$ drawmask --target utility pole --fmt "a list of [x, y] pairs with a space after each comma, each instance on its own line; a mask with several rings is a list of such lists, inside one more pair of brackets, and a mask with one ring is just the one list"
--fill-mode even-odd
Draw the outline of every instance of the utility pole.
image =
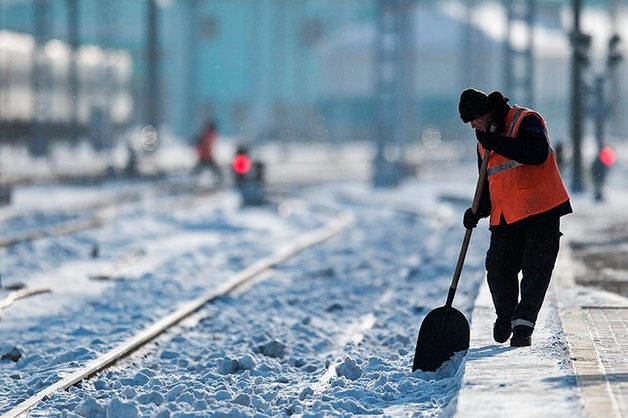
[[[521, 1], [505, 0], [505, 6], [507, 13], [507, 29], [504, 56], [504, 70], [505, 90], [510, 97], [517, 97], [520, 102], [525, 103], [525, 107], [534, 107], [534, 18], [536, 11], [536, 0], [527, 0]], [[513, 38], [512, 27], [516, 21], [522, 22], [526, 30], [526, 44], [523, 50], [516, 50], [513, 46]]]
[[31, 75], [31, 79], [34, 104], [34, 115], [31, 125], [32, 141], [29, 148], [31, 154], [36, 157], [41, 157], [47, 155], [49, 146], [49, 139], [48, 130], [45, 125], [50, 122], [48, 116], [49, 103], [50, 76], [44, 49], [49, 34], [48, 13], [48, 0], [35, 0], [33, 6], [33, 30], [35, 42], [32, 59], [33, 65], [33, 70]]
[[288, 44], [287, 40], [292, 35], [289, 33], [288, 10], [287, 0], [275, 0], [272, 28], [275, 46], [272, 50], [274, 66], [272, 83], [274, 103], [273, 117], [278, 131], [279, 140], [282, 144], [282, 150], [286, 156], [290, 149], [290, 142], [293, 138], [291, 137], [290, 126], [292, 122], [293, 112], [289, 112], [287, 100], [290, 94], [285, 89], [288, 73], [287, 69], [289, 65]]
[[[0, 106], [0, 146], [3, 142], [4, 130], [2, 117], [3, 111], [2, 106]], [[0, 68], [0, 103], [2, 103], [2, 91], [4, 91], [3, 82], [4, 78], [2, 72], [2, 68]], [[3, 13], [3, 6], [1, 1], [0, 3], [0, 30], [4, 29], [3, 28], [3, 21], [2, 17]], [[2, 41], [3, 34], [0, 31], [0, 41]], [[1, 288], [1, 281], [0, 286]]]
[[412, 25], [415, 0], [377, 0], [377, 16], [375, 40], [375, 91], [377, 107], [376, 123], [377, 137], [377, 151], [373, 181], [375, 186], [384, 187], [397, 186], [401, 180], [403, 173], [402, 159], [409, 129], [411, 101], [415, 92], [414, 79], [415, 75], [414, 66], [415, 50], [412, 41]]
[[466, 24], [464, 27], [463, 39], [461, 43], [462, 50], [459, 56], [460, 61], [459, 68], [462, 69], [460, 78], [461, 82], [461, 88], [466, 88], [473, 85], [475, 81], [474, 76], [474, 70], [473, 37], [474, 33], [472, 20], [473, 14], [474, 0], [466, 0]]
[[157, 0], [148, 0], [148, 9], [146, 59], [146, 102], [147, 116], [146, 125], [151, 125], [156, 129], [160, 126], [161, 110], [160, 102], [161, 98], [159, 80], [159, 50], [158, 9]]
[[594, 119], [595, 131], [597, 146], [597, 152], [592, 165], [591, 173], [594, 189], [594, 196], [596, 201], [603, 201], [603, 188], [607, 173], [614, 160], [614, 151], [610, 147], [605, 145], [605, 126], [608, 119], [612, 118], [615, 113], [617, 103], [612, 100], [609, 101], [606, 96], [606, 87], [607, 81], [612, 81], [613, 77], [616, 73], [617, 67], [624, 58], [619, 50], [620, 37], [616, 33], [610, 38], [608, 46], [608, 53], [606, 65], [606, 69], [596, 77], [594, 89], [595, 97], [593, 113]]
[[[184, 75], [185, 79], [184, 88], [186, 93], [184, 97], [186, 102], [185, 106], [188, 110], [184, 117], [187, 126], [196, 128], [200, 123], [199, 118], [199, 96], [198, 91], [201, 80], [199, 76], [200, 54], [200, 38], [204, 42], [206, 38], [212, 35], [212, 33], [203, 33], [215, 28], [209, 28], [202, 31], [200, 26], [202, 22], [200, 4], [200, 0], [189, 0], [184, 3], [186, 19], [189, 23], [187, 26], [187, 33], [185, 46], [189, 60], [189, 64]], [[189, 135], [195, 131], [190, 131], [185, 134]], [[203, 119], [208, 116], [202, 115]]]
[[[625, 136], [627, 132], [623, 118], [625, 107], [625, 101], [623, 98], [623, 85], [620, 71], [612, 70], [609, 75], [610, 90], [610, 100], [613, 105], [610, 121], [609, 131], [612, 136], [620, 137]], [[609, 13], [613, 35], [609, 41], [609, 54], [613, 54], [613, 48], [617, 47], [620, 40], [618, 34], [620, 29], [618, 20], [623, 11], [621, 6], [622, 0], [611, 0]]]
[[71, 48], [70, 59], [70, 72], [69, 76], [70, 84], [69, 92], [71, 105], [70, 124], [69, 134], [71, 142], [77, 142], [79, 135], [79, 111], [80, 105], [79, 100], [78, 58], [79, 36], [79, 15], [78, 0], [67, 0], [68, 22], [68, 42]]
[[584, 93], [583, 68], [589, 64], [589, 50], [591, 43], [591, 36], [581, 33], [580, 26], [581, 0], [573, 0], [573, 14], [574, 22], [571, 36], [572, 50], [572, 92], [571, 115], [571, 133], [573, 145], [573, 152], [572, 159], [573, 165], [571, 190], [576, 193], [582, 192], [584, 188], [583, 184], [582, 147], [584, 116]]

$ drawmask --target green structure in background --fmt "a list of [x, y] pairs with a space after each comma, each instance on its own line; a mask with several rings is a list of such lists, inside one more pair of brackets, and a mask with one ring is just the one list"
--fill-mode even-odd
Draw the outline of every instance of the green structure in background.
[[[135, 120], [139, 124], [147, 124], [150, 112], [158, 114], [156, 124], [165, 124], [174, 134], [189, 138], [209, 116], [215, 116], [225, 134], [273, 135], [279, 130], [294, 130], [294, 125], [304, 125], [299, 121], [289, 122], [286, 117], [275, 120], [278, 114], [284, 116], [313, 110], [322, 101], [319, 94], [320, 70], [317, 58], [317, 43], [344, 25], [373, 21], [373, 7], [370, 1], [346, 0], [340, 4], [331, 0], [314, 1], [262, 0], [174, 0], [161, 2], [152, 0], [131, 1], [113, 0], [27, 0], [19, 2], [0, 2], [0, 29], [34, 35], [39, 33], [42, 41], [55, 39], [70, 43], [70, 17], [74, 11], [78, 21], [75, 33], [78, 44], [129, 50], [134, 62], [132, 91], [136, 108]], [[157, 111], [151, 101], [156, 92], [151, 89], [159, 90]]]
[[[395, 33], [394, 25], [382, 31], [382, 5], [392, 2], [371, 0], [0, 0], [0, 30], [28, 34], [43, 48], [51, 40], [60, 40], [75, 49], [85, 45], [96, 45], [105, 50], [126, 51], [132, 62], [131, 78], [127, 84], [133, 114], [126, 123], [142, 127], [150, 125], [191, 142], [196, 132], [209, 117], [217, 121], [222, 135], [237, 136], [245, 142], [282, 141], [287, 145], [295, 142], [363, 140], [377, 143], [383, 173], [388, 169], [386, 158], [398, 158], [405, 145], [428, 137], [430, 143], [463, 137], [455, 109], [459, 91], [469, 85], [519, 91], [510, 93], [513, 100], [524, 106], [529, 99], [551, 122], [556, 139], [570, 138], [570, 57], [545, 56], [537, 51], [545, 45], [528, 43], [522, 51], [511, 48], [509, 35], [496, 36], [473, 17], [487, 3], [503, 8], [502, 20], [533, 22], [568, 40], [559, 15], [572, 10], [570, 0], [502, 0], [400, 1], [407, 9], [403, 34]], [[104, 108], [93, 108], [88, 116], [105, 126], [123, 108], [112, 98]], [[386, 59], [389, 38], [400, 42], [402, 60]], [[103, 76], [98, 87], [104, 101], [114, 96], [108, 76]], [[510, 73], [506, 70], [520, 57], [528, 73]], [[607, 0], [583, 1], [583, 7], [609, 8]], [[107, 148], [112, 140], [100, 134], [99, 147]], [[70, 83], [58, 89], [70, 92], [79, 87]], [[36, 79], [33, 84], [45, 91], [46, 81]], [[396, 104], [384, 99], [392, 97], [401, 98]], [[30, 133], [41, 134], [43, 130], [31, 129]], [[526, 10], [513, 9], [525, 4]], [[50, 108], [66, 106], [53, 103]]]

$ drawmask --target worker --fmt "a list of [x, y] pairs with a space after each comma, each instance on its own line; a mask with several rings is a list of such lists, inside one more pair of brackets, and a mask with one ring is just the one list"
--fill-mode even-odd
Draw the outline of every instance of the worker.
[[217, 126], [215, 122], [210, 120], [204, 128], [196, 142], [196, 150], [198, 161], [192, 170], [192, 174], [198, 174], [205, 169], [209, 169], [214, 175], [218, 184], [222, 183], [224, 177], [221, 169], [215, 160], [214, 153], [215, 144], [218, 136], [217, 131]]
[[[528, 108], [508, 105], [509, 99], [497, 91], [488, 94], [470, 87], [460, 94], [459, 113], [463, 123], [469, 123], [476, 133], [478, 158], [482, 159], [485, 150], [489, 150], [487, 174], [477, 214], [470, 208], [464, 212], [463, 225], [468, 229], [475, 228], [481, 218], [489, 217], [490, 242], [486, 257], [487, 280], [497, 317], [493, 327], [493, 337], [496, 342], [504, 343], [512, 336], [509, 345], [515, 347], [530, 346], [536, 321], [546, 295], [559, 249], [561, 217], [572, 212], [570, 198], [560, 175], [555, 154], [551, 147], [545, 121], [539, 113]], [[496, 129], [489, 129], [493, 123]]]

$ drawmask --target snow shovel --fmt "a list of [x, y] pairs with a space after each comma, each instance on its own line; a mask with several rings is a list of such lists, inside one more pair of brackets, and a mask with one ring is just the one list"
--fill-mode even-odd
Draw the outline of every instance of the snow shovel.
[[[473, 229], [467, 229], [463, 241], [457, 264], [447, 298], [446, 304], [429, 312], [424, 319], [419, 331], [412, 370], [434, 371], [457, 352], [469, 349], [470, 333], [469, 324], [464, 315], [456, 309], [452, 305]], [[488, 163], [489, 149], [484, 152], [472, 206], [472, 212], [476, 213], [478, 209]], [[494, 132], [495, 128], [493, 124], [490, 131]]]

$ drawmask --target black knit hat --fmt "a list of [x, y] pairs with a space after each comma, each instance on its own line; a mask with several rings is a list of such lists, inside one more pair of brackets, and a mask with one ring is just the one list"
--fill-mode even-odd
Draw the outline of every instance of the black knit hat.
[[468, 88], [461, 93], [459, 105], [459, 110], [460, 116], [464, 123], [467, 123], [480, 117], [492, 111], [494, 106], [486, 93], [472, 88]]

